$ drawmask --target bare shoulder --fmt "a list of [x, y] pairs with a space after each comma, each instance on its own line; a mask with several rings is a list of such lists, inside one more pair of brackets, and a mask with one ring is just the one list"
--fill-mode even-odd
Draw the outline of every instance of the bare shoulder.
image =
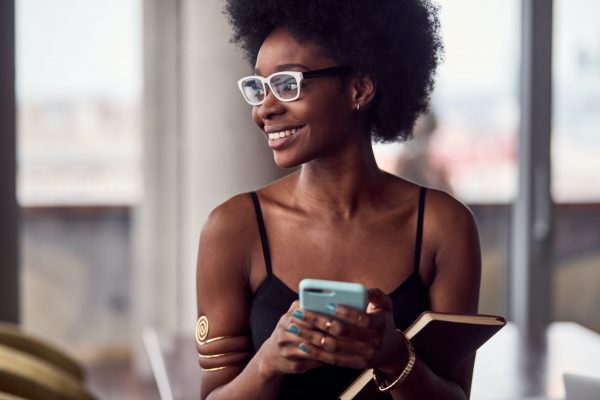
[[208, 216], [204, 224], [200, 235], [197, 265], [197, 280], [199, 300], [209, 301], [215, 298], [220, 298], [219, 291], [226, 289], [232, 290], [241, 296], [247, 294], [247, 268], [249, 264], [251, 250], [255, 243], [257, 232], [255, 216], [251, 199], [249, 194], [242, 194], [233, 197], [215, 208]]
[[245, 193], [234, 196], [218, 206], [210, 212], [203, 226], [201, 234], [202, 237], [221, 238], [225, 239], [239, 237], [239, 235], [247, 235], [249, 226], [255, 224], [255, 215], [250, 195], [251, 194]]
[[429, 237], [436, 241], [445, 241], [452, 237], [477, 234], [475, 219], [470, 209], [463, 203], [451, 195], [443, 191], [435, 189], [429, 189], [427, 194], [425, 224], [426, 228], [429, 232]]
[[475, 313], [477, 309], [481, 270], [481, 260], [478, 233], [474, 217], [468, 207], [449, 194], [436, 190], [430, 190], [427, 199], [424, 233], [430, 241], [434, 270], [434, 278], [430, 288], [430, 299], [432, 309], [440, 312], [463, 313]]
[[[203, 226], [200, 236], [198, 268], [215, 268], [219, 264], [221, 268], [228, 268], [244, 266], [249, 267], [249, 258], [254, 250], [261, 247], [255, 207], [250, 193], [243, 193], [232, 197], [218, 206], [210, 212]], [[263, 214], [273, 204], [278, 204], [287, 197], [284, 194], [288, 180], [296, 173], [292, 173], [256, 190]], [[210, 262], [207, 266], [200, 262], [207, 258], [211, 259], [216, 254], [219, 258], [218, 262]], [[248, 272], [247, 268], [244, 272]]]

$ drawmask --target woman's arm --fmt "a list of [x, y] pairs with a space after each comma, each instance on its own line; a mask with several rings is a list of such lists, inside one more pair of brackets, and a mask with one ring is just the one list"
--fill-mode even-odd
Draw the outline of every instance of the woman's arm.
[[[478, 233], [474, 217], [464, 205], [445, 193], [433, 190], [429, 190], [427, 198], [427, 203], [424, 221], [424, 255], [429, 254], [433, 259], [434, 272], [429, 291], [431, 310], [437, 312], [470, 314], [477, 313], [478, 305], [481, 269], [481, 259]], [[435, 374], [417, 355], [416, 363], [406, 381], [396, 390], [392, 391], [393, 397], [397, 399], [427, 398], [444, 399], [465, 399], [469, 398], [474, 361], [474, 357], [469, 358], [458, 368], [450, 379], [444, 379]], [[402, 371], [406, 364], [407, 357], [404, 349], [403, 361], [395, 367], [388, 370], [388, 381], [393, 381]]]
[[263, 375], [257, 365], [259, 361], [257, 356], [251, 358], [252, 350], [249, 321], [250, 305], [250, 290], [246, 272], [250, 259], [248, 250], [255, 239], [251, 235], [254, 229], [248, 229], [252, 214], [248, 215], [248, 206], [242, 197], [235, 197], [214, 210], [209, 216], [203, 227], [200, 237], [197, 265], [197, 296], [198, 316], [205, 316], [208, 321], [208, 334], [205, 339], [223, 338], [204, 345], [197, 345], [199, 353], [199, 362], [203, 370], [201, 374], [201, 399], [246, 399], [250, 397], [275, 398], [279, 389], [278, 380]]
[[267, 340], [253, 357], [249, 319], [251, 303], [251, 290], [248, 277], [253, 246], [260, 246], [255, 216], [248, 196], [237, 196], [220, 206], [211, 213], [204, 226], [200, 238], [197, 268], [197, 294], [198, 316], [204, 316], [208, 321], [208, 333], [197, 346], [199, 353], [199, 362], [203, 370], [201, 374], [201, 398], [213, 400], [220, 399], [272, 399], [277, 397], [284, 374], [304, 371], [321, 364], [307, 359], [307, 354], [298, 348], [299, 337], [287, 331], [292, 320], [292, 313], [298, 306], [294, 303], [280, 321], [272, 336]]

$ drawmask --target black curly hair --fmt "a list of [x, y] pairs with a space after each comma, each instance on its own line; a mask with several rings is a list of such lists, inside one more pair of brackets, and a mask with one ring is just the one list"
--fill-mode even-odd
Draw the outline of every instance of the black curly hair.
[[441, 59], [443, 49], [439, 31], [438, 8], [428, 0], [227, 0], [225, 10], [234, 32], [232, 40], [245, 50], [248, 61], [254, 66], [260, 46], [274, 28], [283, 27], [298, 40], [314, 39], [330, 57], [341, 65], [350, 65], [355, 73], [369, 75], [377, 84], [376, 96], [370, 111], [372, 138], [379, 143], [409, 139], [416, 117], [427, 110], [437, 67]]

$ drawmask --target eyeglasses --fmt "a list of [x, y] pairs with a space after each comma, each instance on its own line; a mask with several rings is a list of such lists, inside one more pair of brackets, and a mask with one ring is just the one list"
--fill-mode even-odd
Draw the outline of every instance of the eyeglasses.
[[350, 67], [344, 66], [337, 66], [321, 69], [301, 72], [297, 71], [285, 71], [275, 73], [266, 78], [259, 76], [250, 76], [242, 78], [238, 82], [239, 88], [244, 98], [250, 105], [255, 106], [261, 105], [264, 101], [266, 97], [266, 84], [279, 101], [286, 102], [296, 101], [300, 96], [300, 92], [302, 80], [306, 79], [344, 75], [351, 71]]

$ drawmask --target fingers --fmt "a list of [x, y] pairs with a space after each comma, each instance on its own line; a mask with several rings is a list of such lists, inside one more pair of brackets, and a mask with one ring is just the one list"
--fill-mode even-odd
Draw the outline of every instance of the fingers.
[[332, 315], [327, 315], [303, 309], [290, 309], [285, 324], [286, 334], [296, 336], [294, 342], [312, 360], [319, 360], [325, 363], [355, 368], [366, 368], [372, 366], [379, 361], [390, 326], [393, 327], [392, 304], [388, 296], [376, 289], [370, 289], [368, 294], [369, 302], [369, 308], [366, 312], [339, 304], [332, 310]]
[[332, 316], [322, 314], [306, 310], [302, 310], [303, 318], [294, 322], [302, 326], [306, 326], [324, 333], [337, 337], [343, 337], [359, 339], [367, 337], [373, 334], [373, 330], [377, 328], [384, 323], [385, 318], [383, 314], [369, 314], [353, 308], [342, 305], [337, 305], [335, 312]]
[[369, 303], [367, 311], [369, 312], [386, 311], [392, 311], [392, 303], [390, 298], [384, 293], [380, 290], [375, 288], [370, 288], [372, 289], [368, 289], [368, 299]]
[[280, 373], [303, 373], [310, 369], [324, 365], [323, 361], [316, 359], [308, 353], [308, 347], [304, 338], [300, 337], [301, 329], [299, 325], [302, 321], [304, 317], [302, 311], [298, 309], [298, 305], [295, 301], [286, 313], [281, 317], [273, 334], [269, 341], [267, 355], [273, 368]]
[[370, 328], [378, 325], [380, 320], [380, 316], [375, 314], [369, 314], [359, 310], [349, 307], [342, 305], [338, 305], [336, 308], [335, 316], [340, 319], [347, 323], [354, 325], [361, 328]]
[[312, 331], [305, 331], [300, 333], [300, 336], [304, 339], [306, 343], [311, 345], [325, 350], [328, 352], [334, 353], [339, 350], [342, 351], [347, 351], [347, 348], [340, 348], [338, 340], [334, 337], [320, 331]]
[[300, 331], [297, 335], [302, 339], [302, 344], [300, 345], [309, 357], [320, 360], [327, 363], [359, 368], [375, 354], [375, 350], [379, 345], [371, 338], [367, 341], [361, 341], [333, 336], [318, 330], [305, 329]]
[[[304, 316], [302, 320], [291, 318], [288, 327], [288, 333], [297, 335], [304, 345], [308, 354], [318, 356], [321, 361], [343, 363], [357, 355], [363, 359], [370, 358], [369, 354], [374, 353], [374, 349], [380, 346], [381, 336], [374, 328], [363, 328], [354, 326], [342, 320], [304, 310]], [[359, 320], [366, 326], [373, 320], [378, 320], [379, 316], [372, 317], [363, 313], [340, 307], [339, 309], [340, 315], [350, 319]], [[351, 365], [357, 365], [353, 360]]]
[[318, 343], [310, 342], [306, 343], [307, 352], [312, 358], [320, 360], [325, 363], [334, 365], [338, 365], [353, 368], [366, 368], [371, 364], [376, 352], [376, 347], [371, 344], [360, 344], [354, 341], [347, 341], [322, 334], [318, 340]]

